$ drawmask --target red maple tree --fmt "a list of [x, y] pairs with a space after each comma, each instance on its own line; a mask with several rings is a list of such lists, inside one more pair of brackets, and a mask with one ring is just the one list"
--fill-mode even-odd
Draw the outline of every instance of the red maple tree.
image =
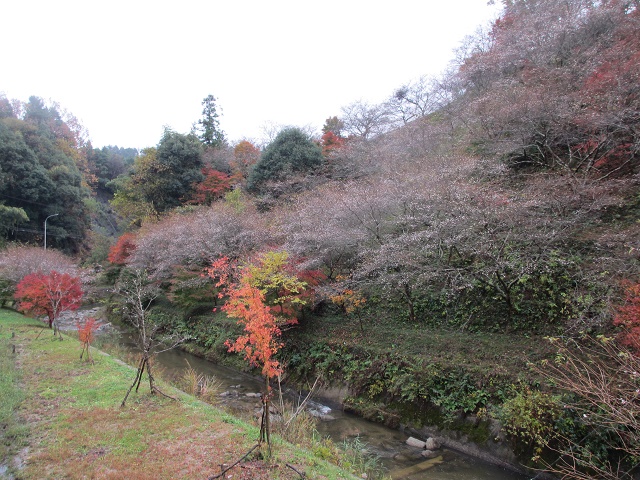
[[337, 135], [332, 131], [328, 131], [323, 134], [321, 138], [320, 145], [322, 149], [323, 155], [326, 156], [333, 152], [345, 146], [345, 140], [342, 136]]
[[202, 181], [194, 185], [194, 192], [192, 200], [188, 203], [209, 205], [213, 202], [220, 199], [229, 191], [233, 188], [233, 184], [239, 179], [239, 175], [229, 175], [209, 167], [205, 167], [201, 170], [204, 177]]
[[640, 283], [626, 285], [626, 295], [625, 304], [619, 307], [613, 322], [616, 326], [622, 327], [624, 329], [620, 336], [620, 340], [622, 344], [628, 347], [638, 355], [640, 355]]
[[69, 274], [52, 271], [48, 274], [36, 273], [26, 275], [17, 286], [14, 296], [21, 310], [32, 315], [47, 315], [49, 328], [53, 328], [53, 324], [63, 312], [76, 310], [80, 306], [83, 294], [80, 279]]
[[124, 265], [126, 261], [136, 248], [135, 240], [136, 236], [132, 233], [125, 233], [119, 237], [115, 245], [110, 248], [108, 256], [108, 260], [113, 264], [120, 265]]

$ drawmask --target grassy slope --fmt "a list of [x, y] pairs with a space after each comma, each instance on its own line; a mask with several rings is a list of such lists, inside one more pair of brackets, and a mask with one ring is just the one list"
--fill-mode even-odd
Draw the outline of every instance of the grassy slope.
[[[21, 442], [29, 441], [25, 467], [20, 473], [21, 478], [203, 478], [219, 473], [221, 463], [233, 463], [253, 446], [258, 436], [258, 429], [165, 385], [161, 385], [163, 391], [179, 396], [179, 402], [148, 394], [148, 387], [131, 396], [125, 409], [119, 405], [135, 374], [131, 368], [106, 355], [95, 355], [95, 365], [89, 365], [79, 359], [80, 347], [78, 342], [69, 338], [62, 342], [53, 339], [38, 323], [11, 312], [0, 311], [0, 338], [3, 348], [3, 372], [13, 372], [9, 343], [17, 345], [15, 363], [22, 379], [19, 386], [13, 381], [1, 381], [0, 386], [3, 406], [1, 422], [15, 427], [20, 424], [28, 426], [29, 435], [22, 434]], [[243, 468], [236, 467], [232, 472], [235, 478], [299, 478], [298, 474], [286, 467], [286, 463], [292, 464], [312, 478], [351, 478], [348, 474], [302, 450], [276, 440], [274, 447], [275, 459], [268, 465], [255, 461]], [[12, 420], [9, 405], [13, 407], [23, 398], [17, 413], [20, 420]], [[5, 428], [5, 443], [15, 443], [17, 436], [9, 437]], [[10, 397], [17, 399], [10, 404], [3, 399]]]
[[20, 403], [24, 398], [24, 394], [19, 385], [19, 374], [15, 367], [13, 348], [16, 339], [12, 337], [14, 321], [22, 316], [7, 314], [0, 310], [3, 319], [0, 323], [0, 462], [3, 463], [19, 451], [26, 444], [25, 440], [28, 430], [23, 427], [18, 420], [15, 411]]
[[390, 353], [410, 357], [421, 357], [432, 363], [458, 366], [470, 369], [496, 369], [510, 371], [514, 374], [526, 367], [526, 362], [545, 358], [549, 353], [548, 343], [541, 338], [520, 335], [482, 332], [472, 332], [432, 327], [414, 323], [381, 319], [363, 318], [362, 329], [357, 319], [337, 316], [327, 316], [312, 319], [304, 324], [298, 333], [299, 337], [310, 342], [319, 339], [327, 341], [338, 339], [343, 344], [364, 349], [376, 355]]
[[[384, 317], [373, 318], [372, 314], [362, 314], [362, 323], [354, 316], [349, 317], [329, 314], [321, 316], [309, 316], [283, 335], [284, 353], [292, 342], [304, 349], [317, 342], [324, 342], [341, 346], [347, 350], [356, 349], [367, 352], [375, 357], [387, 354], [409, 358], [417, 358], [440, 365], [461, 367], [470, 371], [500, 373], [511, 376], [516, 379], [521, 372], [527, 372], [527, 362], [536, 362], [549, 357], [554, 351], [550, 343], [540, 336], [533, 335], [479, 332], [441, 328]], [[200, 323], [213, 328], [211, 335], [222, 335], [209, 351], [205, 346], [191, 345], [189, 349], [194, 353], [240, 369], [247, 368], [247, 364], [239, 356], [227, 354], [227, 349], [222, 345], [223, 341], [239, 333], [235, 320], [218, 313], [198, 318]]]

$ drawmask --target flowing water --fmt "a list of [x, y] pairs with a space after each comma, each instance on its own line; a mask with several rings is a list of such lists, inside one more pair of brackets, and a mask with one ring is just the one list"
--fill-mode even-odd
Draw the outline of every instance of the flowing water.
[[[317, 428], [321, 435], [330, 437], [334, 442], [340, 443], [346, 440], [358, 438], [369, 447], [370, 451], [380, 457], [382, 464], [392, 473], [423, 464], [426, 459], [419, 457], [419, 450], [406, 446], [407, 435], [397, 430], [391, 429], [344, 412], [335, 403], [315, 397], [309, 405], [310, 412], [320, 418]], [[167, 373], [178, 376], [190, 365], [196, 372], [215, 377], [220, 384], [223, 393], [222, 401], [232, 408], [250, 411], [259, 407], [259, 400], [255, 395], [262, 390], [263, 384], [262, 380], [243, 373], [211, 362], [179, 350], [172, 350], [158, 355], [157, 361]], [[442, 453], [444, 461], [431, 469], [397, 477], [409, 480], [521, 480], [527, 477], [484, 463], [476, 459], [445, 449]], [[289, 392], [290, 397], [294, 402], [298, 399], [293, 392]]]
[[[408, 435], [401, 432], [342, 411], [340, 405], [321, 397], [314, 397], [308, 406], [310, 413], [318, 418], [317, 429], [322, 436], [331, 438], [336, 443], [357, 439], [366, 444], [369, 451], [377, 456], [395, 480], [524, 480], [528, 477], [485, 463], [477, 459], [446, 449], [439, 451], [443, 461], [425, 471], [420, 468], [431, 462], [420, 456], [420, 450], [405, 445]], [[217, 364], [177, 349], [160, 353], [156, 359], [156, 364], [161, 366], [167, 376], [174, 378], [182, 378], [189, 366], [199, 374], [215, 377], [221, 391], [220, 402], [232, 411], [251, 412], [260, 408], [260, 401], [258, 393], [262, 391], [263, 380], [233, 369]], [[135, 345], [126, 333], [116, 331], [117, 342], [128, 350], [135, 351]], [[68, 317], [60, 327], [64, 330], [74, 330], [76, 317]], [[288, 399], [295, 404], [303, 399], [295, 392], [287, 392]], [[97, 313], [97, 309], [81, 312], [79, 314], [92, 316]]]

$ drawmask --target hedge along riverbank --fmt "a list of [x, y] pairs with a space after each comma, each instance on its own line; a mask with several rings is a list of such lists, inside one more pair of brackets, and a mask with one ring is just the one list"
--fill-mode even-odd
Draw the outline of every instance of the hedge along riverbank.
[[[20, 449], [7, 452], [8, 456], [19, 454], [20, 460], [17, 465], [10, 462], [4, 469], [19, 469], [19, 478], [205, 478], [220, 473], [220, 464], [232, 464], [255, 444], [259, 434], [258, 428], [245, 423], [170, 386], [161, 384], [162, 390], [180, 399], [175, 401], [156, 395], [150, 395], [143, 385], [139, 393], [130, 397], [126, 407], [119, 406], [135, 374], [131, 367], [107, 355], [94, 355], [95, 363], [91, 365], [80, 359], [81, 343], [67, 336], [64, 341], [54, 340], [43, 324], [9, 311], [0, 310], [0, 335], [4, 357], [10, 365], [4, 368], [20, 375], [20, 382], [2, 382], [0, 386], [3, 399], [8, 392], [22, 391], [8, 416], [3, 413], [2, 424], [21, 425], [20, 437], [6, 437], [12, 430], [4, 429], [4, 444], [20, 440]], [[287, 462], [312, 478], [354, 478], [350, 474], [307, 451], [296, 447], [275, 438], [274, 457], [268, 462], [250, 462], [241, 477], [250, 469], [250, 479], [299, 478], [299, 474], [286, 467]]]

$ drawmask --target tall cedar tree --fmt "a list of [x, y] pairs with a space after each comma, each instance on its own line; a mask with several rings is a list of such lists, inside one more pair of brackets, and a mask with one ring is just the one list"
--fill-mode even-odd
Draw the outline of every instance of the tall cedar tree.
[[212, 95], [208, 95], [202, 102], [203, 109], [202, 114], [202, 118], [197, 123], [196, 130], [198, 134], [198, 137], [205, 146], [210, 147], [222, 147], [225, 143], [225, 136], [219, 125], [219, 115], [217, 111], [216, 98]]

